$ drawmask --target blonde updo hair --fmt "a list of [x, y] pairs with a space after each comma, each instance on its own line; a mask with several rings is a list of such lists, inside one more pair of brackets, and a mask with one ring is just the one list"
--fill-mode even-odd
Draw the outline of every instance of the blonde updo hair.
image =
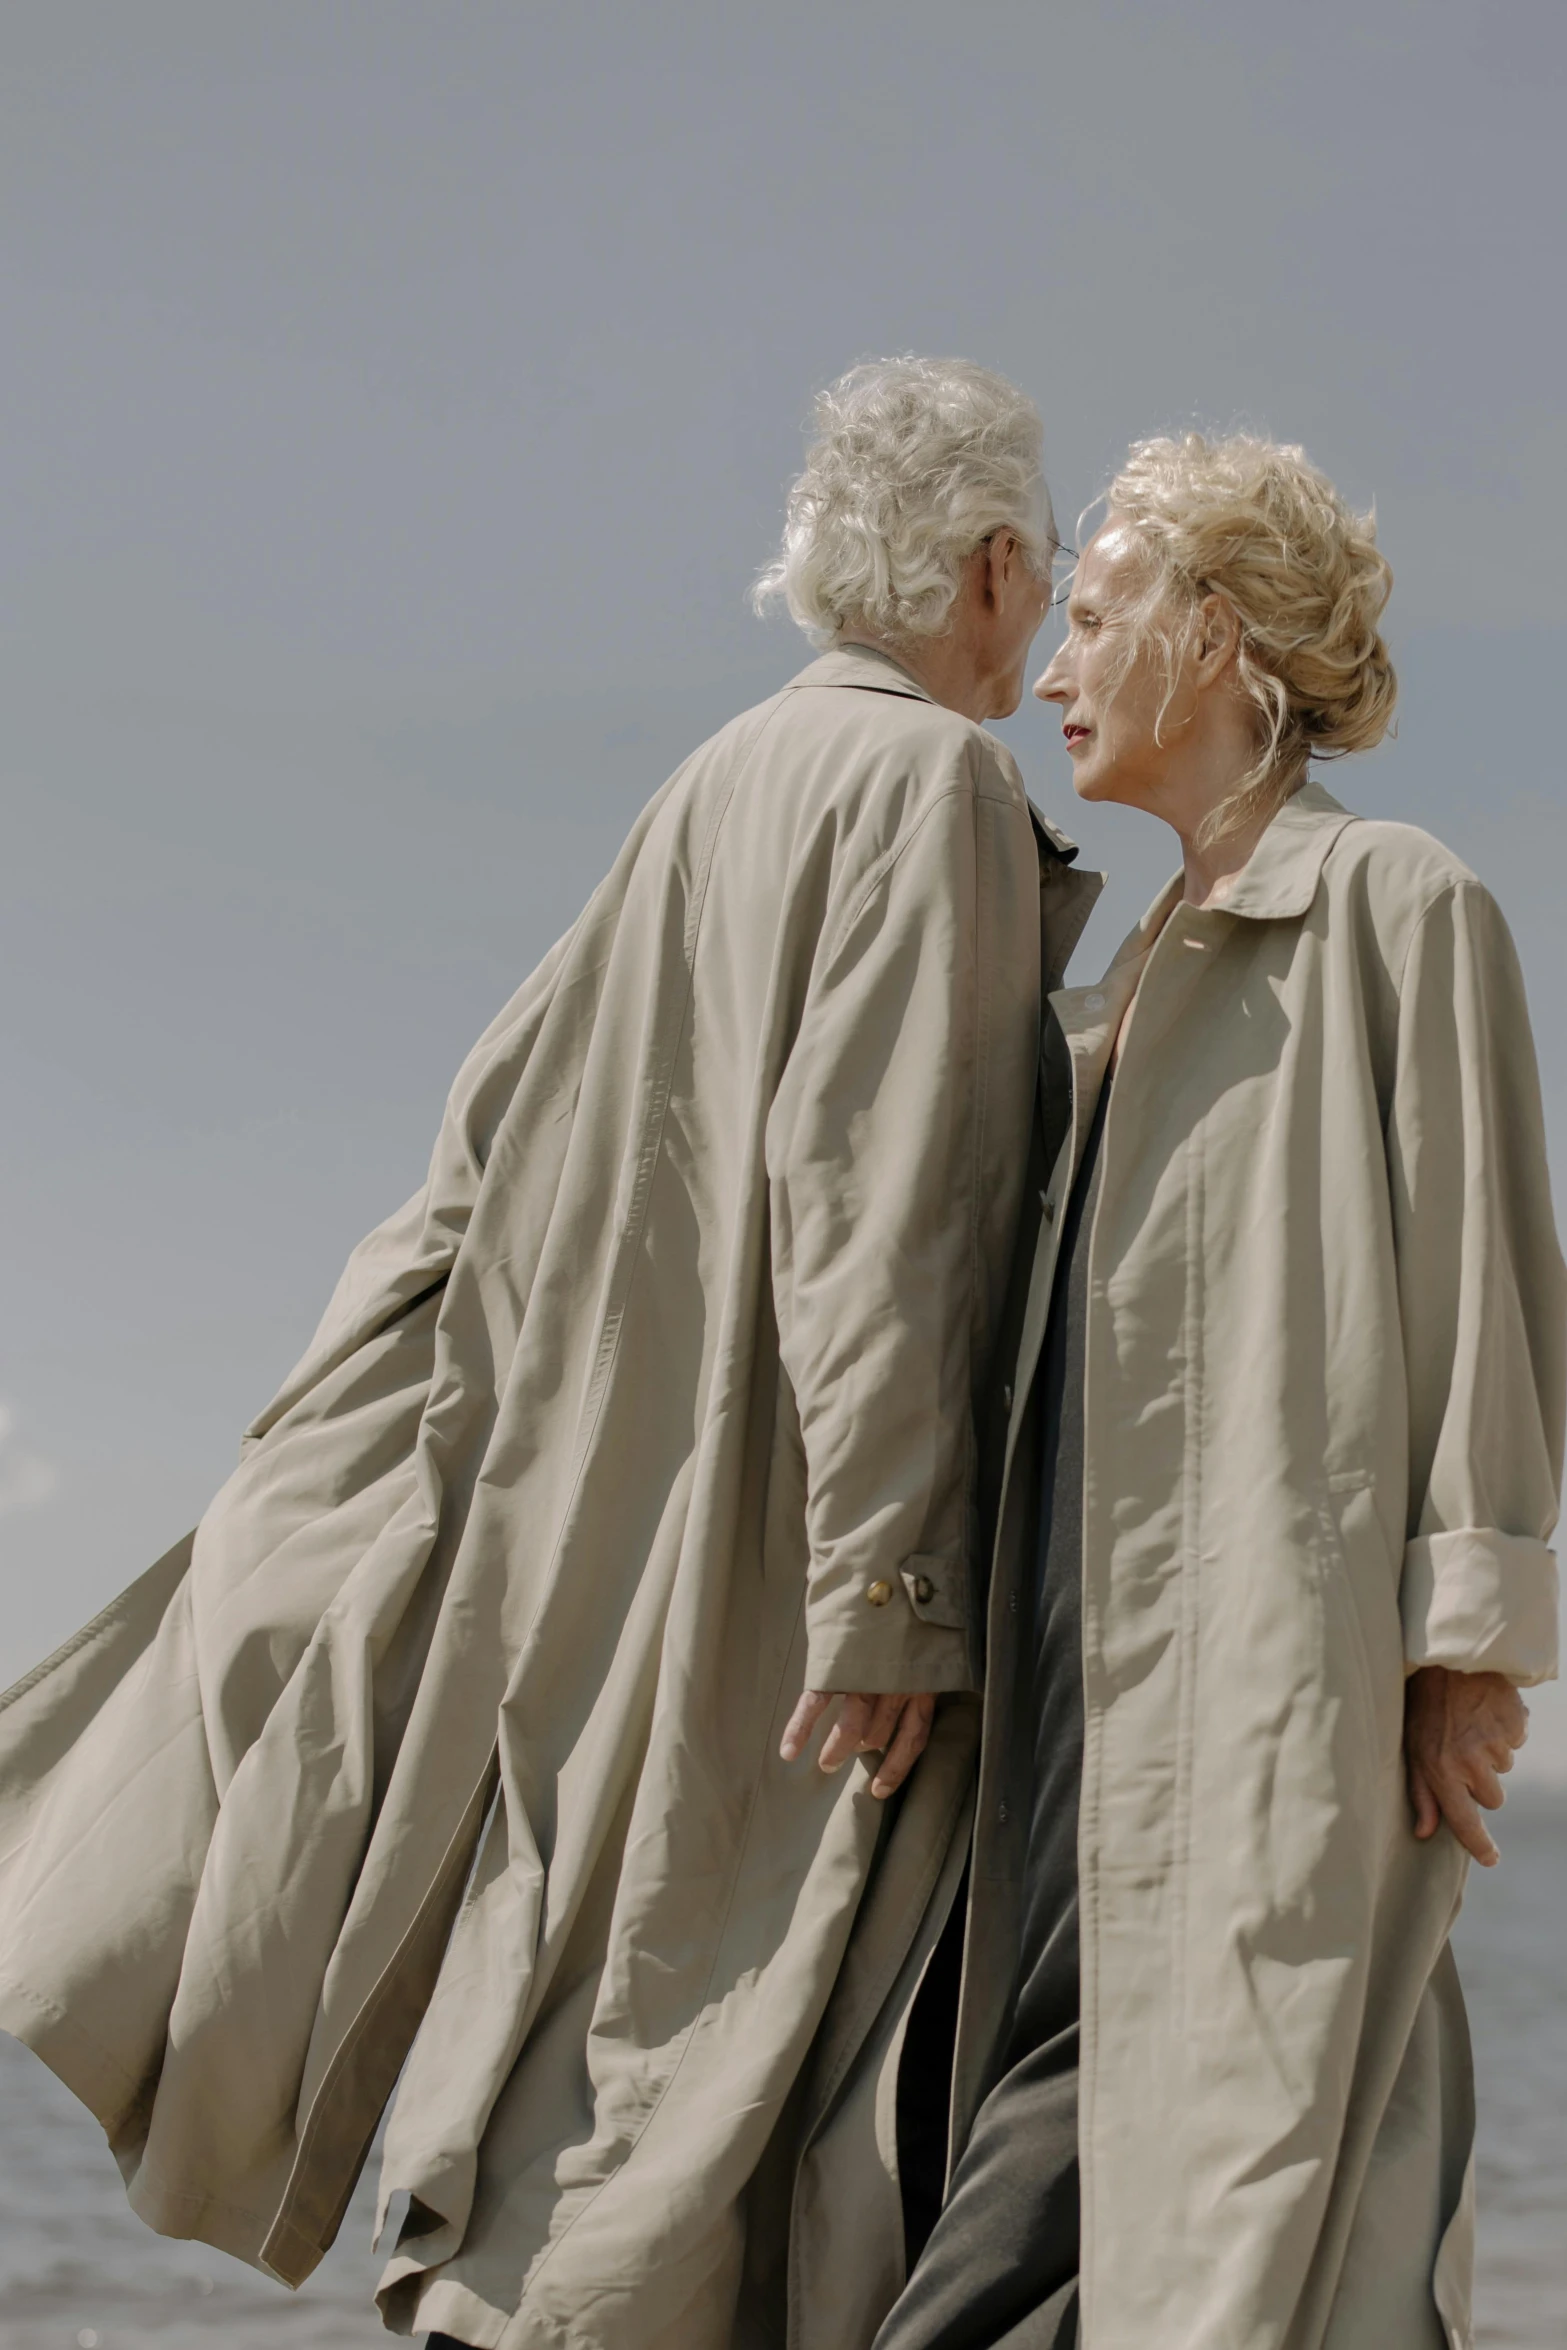
[[1029, 567], [1046, 581], [1059, 542], [1043, 473], [1041, 417], [1031, 400], [1006, 379], [969, 361], [905, 356], [863, 361], [817, 395], [805, 467], [790, 489], [781, 550], [755, 583], [752, 604], [760, 612], [778, 597], [813, 643], [826, 647], [851, 625], [894, 641], [932, 637], [947, 627], [966, 559], [990, 536], [1004, 527], [1016, 536]]
[[1302, 449], [1240, 434], [1214, 439], [1191, 433], [1137, 442], [1106, 493], [1107, 519], [1127, 526], [1152, 559], [1153, 577], [1132, 629], [1127, 662], [1150, 639], [1162, 649], [1170, 690], [1207, 595], [1218, 594], [1232, 606], [1240, 625], [1237, 679], [1257, 710], [1259, 753], [1252, 770], [1202, 828], [1208, 843], [1277, 808], [1304, 782], [1309, 762], [1373, 748], [1388, 732], [1396, 701], [1397, 675], [1378, 627], [1392, 587], [1391, 567], [1377, 546], [1374, 513], [1357, 515]]

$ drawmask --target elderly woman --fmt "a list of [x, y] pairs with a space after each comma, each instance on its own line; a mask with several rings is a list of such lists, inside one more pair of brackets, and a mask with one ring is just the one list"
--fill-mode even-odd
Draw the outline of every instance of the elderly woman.
[[1466, 2350], [1473, 2097], [1462, 2003], [1447, 1942], [1469, 1861], [1497, 1858], [1484, 1822], [1526, 1729], [1519, 1689], [1556, 1670], [1554, 1526], [1562, 1448], [1564, 1301], [1524, 990], [1502, 916], [1473, 875], [1422, 831], [1352, 817], [1307, 771], [1385, 734], [1396, 687], [1378, 627], [1391, 577], [1372, 532], [1296, 449], [1194, 436], [1135, 448], [1076, 572], [1066, 640], [1035, 692], [1058, 707], [1079, 795], [1134, 806], [1175, 830], [1184, 865], [1096, 987], [1055, 993], [1047, 1051], [1071, 1067], [1071, 1113], [1035, 1207], [1034, 1285], [1014, 1385], [1008, 1484], [992, 1607], [992, 1675], [956, 2073], [955, 2168], [945, 2206], [877, 2350], [1043, 2350], [1078, 2333], [1102, 2350]]
[[[802, 2150], [836, 2142], [825, 2121], [951, 1871], [976, 1745], [977, 1408], [995, 1348], [1034, 1104], [1039, 987], [1057, 982], [1092, 897], [982, 722], [1016, 707], [1055, 552], [1035, 410], [1007, 383], [969, 364], [907, 360], [864, 366], [824, 395], [775, 580], [826, 655], [695, 753], [649, 805], [591, 905], [482, 1039], [457, 1081], [424, 1190], [357, 1250], [306, 1358], [249, 1433], [240, 1466], [196, 1532], [0, 1705], [0, 2023], [34, 2047], [103, 2122], [142, 2217], [300, 2281], [330, 2242], [394, 2081], [383, 2185], [412, 2199], [381, 2296], [389, 2325], [514, 2349], [715, 2350], [780, 2333]], [[831, 2203], [829, 2239], [857, 2261], [865, 2216], [853, 2191]], [[815, 2350], [843, 2350], [830, 2297], [795, 2321]], [[820, 1760], [880, 1755], [833, 1776], [804, 1758], [807, 1739], [840, 1698]], [[895, 1814], [883, 1803], [930, 1741]]]

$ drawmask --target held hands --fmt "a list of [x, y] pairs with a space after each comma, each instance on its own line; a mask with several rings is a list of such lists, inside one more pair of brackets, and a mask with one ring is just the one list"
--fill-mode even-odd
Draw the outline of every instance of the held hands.
[[842, 1695], [808, 1690], [803, 1693], [787, 1725], [779, 1750], [784, 1761], [798, 1760], [822, 1716], [836, 1703], [842, 1708], [823, 1742], [818, 1767], [831, 1774], [860, 1752], [877, 1752], [882, 1757], [872, 1782], [871, 1793], [883, 1800], [901, 1785], [929, 1739], [936, 1701], [933, 1694], [874, 1693]]
[[1500, 1855], [1481, 1817], [1480, 1807], [1496, 1811], [1505, 1799], [1500, 1777], [1513, 1768], [1514, 1753], [1527, 1738], [1528, 1711], [1517, 1688], [1501, 1674], [1460, 1672], [1429, 1665], [1411, 1674], [1406, 1685], [1405, 1750], [1416, 1837], [1429, 1839], [1444, 1819], [1464, 1848], [1483, 1866], [1494, 1866]]

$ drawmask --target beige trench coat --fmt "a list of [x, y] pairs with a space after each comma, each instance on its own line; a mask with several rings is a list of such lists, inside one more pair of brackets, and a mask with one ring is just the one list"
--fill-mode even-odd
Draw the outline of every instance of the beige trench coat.
[[[872, 652], [834, 653], [700, 750], [652, 802], [587, 911], [483, 1039], [458, 1080], [425, 1189], [355, 1252], [310, 1352], [266, 1415], [199, 1530], [4, 1701], [0, 1716], [0, 2025], [34, 2047], [103, 2122], [143, 2217], [300, 2280], [327, 2246], [399, 2069], [383, 2184], [415, 2199], [381, 2294], [387, 2322], [525, 2350], [725, 2350], [738, 2326], [774, 2333], [795, 2135], [810, 2129], [802, 2102], [775, 2127], [814, 2040], [823, 2107], [873, 2030], [968, 1816], [977, 1714], [975, 1405], [996, 1341], [1034, 1095], [1041, 980], [1058, 981], [1096, 888], [1033, 823], [1009, 754]], [[889, 1815], [858, 1764], [835, 1780], [776, 1756], [783, 1720], [804, 1686], [953, 1692], [910, 1796]], [[803, 2311], [816, 2350], [842, 2350], [835, 2314]], [[839, 1966], [869, 1878], [852, 1965]]]
[[1561, 1473], [1567, 1292], [1552, 1219], [1534, 1055], [1516, 955], [1492, 899], [1455, 859], [1418, 830], [1354, 819], [1312, 783], [1277, 815], [1224, 907], [1197, 911], [1173, 882], [1097, 986], [1052, 997], [1073, 1070], [1073, 1120], [1042, 1196], [1030, 1196], [1033, 1275], [1014, 1386], [1013, 1457], [991, 1605], [992, 1682], [981, 1779], [956, 2135], [986, 2088], [1027, 1821], [998, 1669], [1018, 1567], [1023, 1399], [1045, 1326], [1055, 1229], [1124, 1014], [1090, 1255], [1085, 1405], [1085, 1757], [1081, 1819], [1083, 2323], [1088, 2350], [1465, 2350], [1469, 2340], [1471, 2081], [1462, 2005], [1447, 1945], [1466, 1866], [1451, 1835], [1414, 1841], [1400, 1754], [1404, 1674], [1427, 1662], [1539, 1682], [1557, 1668], [1555, 1522]]

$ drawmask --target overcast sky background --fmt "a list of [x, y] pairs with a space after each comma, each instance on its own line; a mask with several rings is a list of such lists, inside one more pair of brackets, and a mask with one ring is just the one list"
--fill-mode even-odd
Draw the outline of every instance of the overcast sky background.
[[[1562, 276], [1567, 17], [1558, 0], [1182, 0], [862, 0], [771, 7], [263, 0], [8, 0], [0, 20], [4, 435], [0, 435], [0, 1099], [0, 1681], [22, 1671], [190, 1524], [233, 1459], [238, 1433], [300, 1351], [351, 1242], [419, 1183], [448, 1082], [468, 1044], [583, 901], [640, 803], [695, 741], [803, 664], [803, 641], [748, 614], [744, 592], [774, 539], [812, 389], [860, 355], [909, 349], [969, 354], [1011, 373], [1041, 401], [1058, 512], [1085, 505], [1135, 434], [1192, 421], [1247, 422], [1304, 444], [1354, 498], [1374, 501], [1398, 581], [1389, 617], [1405, 688], [1398, 743], [1326, 778], [1355, 807], [1429, 824], [1494, 886], [1516, 928], [1531, 990], [1559, 1169], [1567, 1166], [1567, 941], [1560, 904], [1567, 826], [1558, 707], [1567, 652], [1567, 339]], [[1031, 704], [1006, 729], [1037, 795], [1113, 876], [1074, 974], [1103, 961], [1172, 860], [1146, 819], [1076, 810], [1052, 719]], [[1567, 1778], [1567, 1705], [1542, 1698], [1529, 1767]]]

